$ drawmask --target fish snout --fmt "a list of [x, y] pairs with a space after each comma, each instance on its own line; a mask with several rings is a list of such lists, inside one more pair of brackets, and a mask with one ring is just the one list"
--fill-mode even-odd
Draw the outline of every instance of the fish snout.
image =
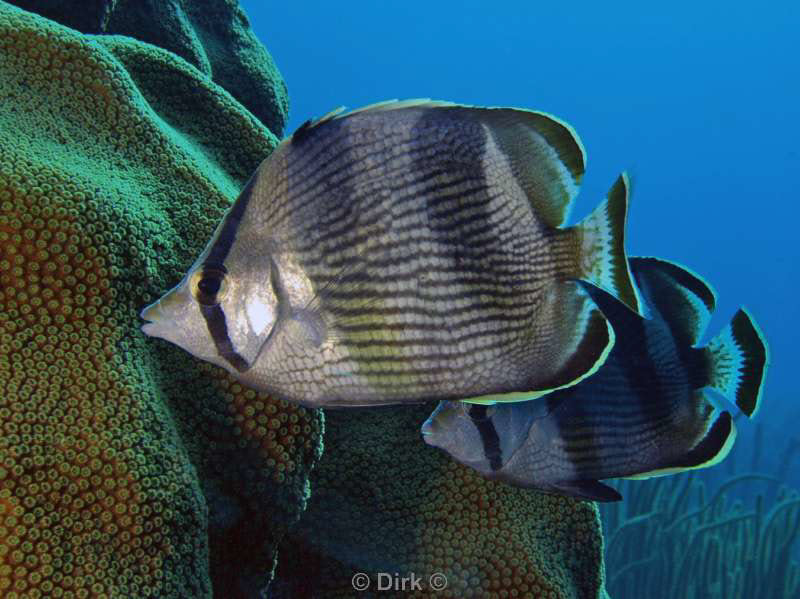
[[140, 318], [147, 321], [142, 327], [142, 331], [149, 336], [161, 336], [157, 331], [162, 328], [167, 323], [175, 320], [181, 305], [183, 298], [179, 288], [175, 288], [163, 296], [143, 309], [140, 314]]
[[140, 318], [147, 321], [152, 322], [158, 320], [161, 312], [161, 300], [159, 299], [142, 309], [140, 313]]
[[163, 317], [163, 310], [161, 306], [161, 301], [160, 299], [155, 302], [147, 306], [141, 311], [140, 316], [143, 320], [147, 321], [140, 329], [147, 335], [151, 337], [158, 323]]
[[435, 419], [432, 415], [424, 422], [421, 428], [421, 432], [424, 437], [429, 437], [435, 435], [438, 429]]
[[439, 447], [443, 442], [443, 436], [447, 430], [447, 421], [446, 414], [447, 410], [443, 410], [441, 403], [421, 426], [421, 433], [425, 442], [430, 445]]

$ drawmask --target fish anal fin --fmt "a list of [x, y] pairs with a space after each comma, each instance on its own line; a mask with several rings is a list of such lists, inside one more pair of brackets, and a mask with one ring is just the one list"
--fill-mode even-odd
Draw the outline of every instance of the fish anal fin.
[[613, 502], [622, 500], [621, 494], [611, 487], [596, 480], [588, 479], [578, 479], [580, 480], [562, 481], [551, 484], [551, 488], [556, 492], [581, 499], [602, 502]]
[[734, 445], [736, 437], [736, 428], [730, 413], [724, 411], [719, 413], [717, 417], [699, 441], [681, 457], [650, 471], [627, 476], [625, 478], [637, 480], [669, 475], [686, 471], [710, 467], [720, 463], [728, 454]]
[[555, 229], [556, 245], [561, 255], [570, 257], [563, 268], [563, 276], [570, 278], [581, 279], [599, 287], [610, 293], [637, 314], [641, 314], [641, 304], [630, 272], [625, 250], [625, 232], [627, 217], [629, 190], [629, 182], [627, 176], [624, 172], [615, 182], [604, 201], [587, 217], [578, 225], [565, 229]]
[[544, 391], [511, 392], [505, 393], [500, 393], [475, 397], [467, 398], [460, 400], [466, 403], [480, 405], [493, 405], [499, 403], [524, 402], [537, 399], [549, 393], [549, 389]]
[[462, 399], [467, 403], [492, 405], [496, 403], [529, 401], [537, 399], [554, 391], [575, 385], [594, 374], [606, 360], [615, 342], [615, 333], [609, 321], [580, 284], [572, 281], [555, 284], [542, 305], [541, 322], [547, 322], [547, 329], [534, 331], [532, 337], [550, 348], [545, 360], [540, 360], [540, 365], [531, 374], [530, 385], [527, 390], [472, 397]]
[[560, 351], [560, 357], [551, 361], [557, 366], [540, 384], [536, 390], [541, 391], [550, 391], [574, 385], [595, 373], [605, 361], [615, 341], [614, 331], [607, 319], [582, 287], [573, 281], [558, 285], [559, 292], [550, 299], [555, 302], [546, 308], [562, 314], [560, 319], [552, 319], [558, 324], [551, 332], [553, 343]]

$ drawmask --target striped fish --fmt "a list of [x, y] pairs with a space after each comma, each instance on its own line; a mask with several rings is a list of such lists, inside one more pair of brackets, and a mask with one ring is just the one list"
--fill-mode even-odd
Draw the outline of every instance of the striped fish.
[[592, 296], [611, 321], [618, 337], [614, 349], [598, 373], [584, 382], [531, 402], [486, 406], [442, 401], [422, 429], [425, 442], [440, 448], [487, 477], [520, 486], [600, 501], [620, 500], [618, 492], [598, 480], [617, 477], [644, 478], [710, 466], [725, 458], [735, 439], [735, 428], [729, 411], [717, 410], [702, 390], [708, 386], [734, 403], [750, 418], [758, 411], [768, 360], [767, 345], [747, 311], [740, 309], [726, 328], [703, 348], [694, 347], [705, 329], [715, 305], [715, 295], [700, 278], [675, 264], [652, 258], [632, 258], [629, 263], [651, 318], [643, 319], [600, 290], [591, 290]]
[[613, 329], [578, 280], [591, 281], [637, 312], [638, 302], [623, 249], [629, 182], [622, 175], [596, 210], [577, 226], [563, 227], [584, 172], [585, 154], [577, 135], [568, 125], [544, 113], [515, 109], [479, 108], [429, 101], [386, 102], [345, 114], [336, 112], [302, 126], [261, 164], [222, 221], [206, 248], [178, 286], [142, 312], [144, 333], [173, 342], [198, 357], [226, 368], [246, 385], [307, 406], [357, 406], [458, 398], [487, 403], [528, 399], [574, 384], [593, 373], [605, 359], [614, 343]]

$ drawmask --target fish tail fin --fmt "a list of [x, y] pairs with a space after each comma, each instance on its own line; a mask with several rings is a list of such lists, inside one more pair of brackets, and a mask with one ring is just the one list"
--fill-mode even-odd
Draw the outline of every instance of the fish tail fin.
[[[705, 429], [705, 433], [681, 456], [666, 463], [651, 471], [625, 477], [631, 479], [643, 479], [679, 473], [685, 471], [710, 467], [719, 463], [726, 458], [735, 443], [736, 435], [736, 428], [730, 413], [726, 411], [718, 413], [712, 424]], [[698, 391], [695, 395], [696, 399], [708, 404], [707, 400], [702, 392]]]
[[709, 385], [739, 407], [743, 413], [752, 418], [757, 412], [760, 406], [764, 381], [769, 362], [769, 350], [763, 334], [747, 311], [742, 308], [737, 311], [728, 325], [703, 348], [709, 368]]
[[611, 188], [605, 200], [586, 218], [580, 223], [563, 231], [569, 247], [575, 258], [573, 271], [566, 274], [573, 277], [585, 280], [609, 292], [636, 313], [640, 313], [640, 300], [630, 272], [625, 250], [625, 234], [629, 196], [630, 183], [626, 173], [622, 173]]

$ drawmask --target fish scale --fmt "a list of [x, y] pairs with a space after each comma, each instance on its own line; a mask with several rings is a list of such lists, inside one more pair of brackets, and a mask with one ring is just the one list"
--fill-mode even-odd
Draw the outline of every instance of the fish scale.
[[346, 114], [335, 113], [303, 125], [261, 164], [184, 280], [171, 292], [143, 312], [145, 333], [172, 341], [196, 355], [229, 369], [241, 382], [287, 400], [310, 406], [341, 406], [415, 402], [447, 398], [484, 402], [528, 399], [586, 378], [604, 361], [613, 344], [613, 333], [605, 318], [576, 280], [589, 279], [639, 309], [623, 250], [628, 180], [621, 177], [595, 212], [578, 226], [562, 227], [583, 173], [584, 149], [569, 126], [546, 114], [514, 109], [489, 109], [428, 102], [400, 102], [373, 106]]

